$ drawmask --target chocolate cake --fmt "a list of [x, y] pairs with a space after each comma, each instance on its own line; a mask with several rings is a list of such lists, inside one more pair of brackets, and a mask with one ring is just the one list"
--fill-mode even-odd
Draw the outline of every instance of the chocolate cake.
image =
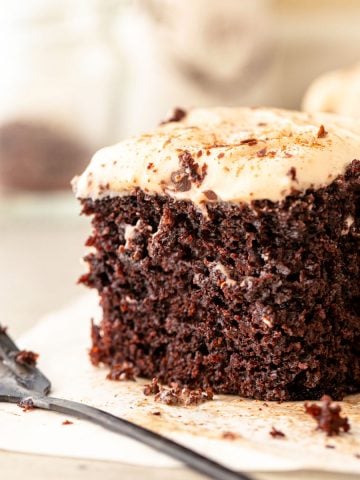
[[304, 113], [264, 108], [213, 108], [191, 110], [159, 126], [155, 131], [98, 151], [81, 177], [74, 179], [74, 189], [82, 204], [83, 213], [92, 217], [93, 233], [86, 243], [92, 249], [85, 258], [90, 270], [82, 276], [81, 282], [99, 292], [103, 318], [100, 325], [92, 325], [91, 361], [95, 364], [118, 365], [131, 364], [136, 375], [191, 388], [211, 388], [217, 393], [226, 393], [267, 400], [317, 399], [326, 393], [337, 399], [348, 393], [360, 391], [360, 284], [359, 280], [360, 144], [360, 124], [329, 114], [308, 115]]

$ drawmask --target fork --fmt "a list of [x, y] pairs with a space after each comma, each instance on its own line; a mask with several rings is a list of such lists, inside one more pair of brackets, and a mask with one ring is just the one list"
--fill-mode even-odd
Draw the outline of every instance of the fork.
[[170, 439], [122, 418], [113, 415], [105, 411], [81, 403], [49, 396], [51, 384], [45, 375], [35, 366], [17, 363], [16, 359], [19, 349], [0, 324], [0, 402], [16, 403], [24, 406], [29, 405], [40, 409], [53, 411], [87, 420], [97, 424], [107, 429], [138, 441], [185, 464], [190, 468], [210, 478], [217, 480], [252, 480], [246, 474], [234, 471]]

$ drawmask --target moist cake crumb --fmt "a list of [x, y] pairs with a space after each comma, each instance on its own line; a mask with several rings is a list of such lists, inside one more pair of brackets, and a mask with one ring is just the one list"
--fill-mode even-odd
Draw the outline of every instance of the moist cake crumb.
[[17, 405], [25, 412], [31, 411], [35, 409], [34, 403], [32, 399], [32, 398], [28, 397], [30, 398], [25, 398], [20, 401]]
[[160, 388], [158, 384], [158, 380], [157, 378], [153, 378], [150, 384], [146, 384], [144, 387], [143, 391], [144, 395], [148, 396], [150, 395], [154, 395], [160, 392]]
[[347, 417], [341, 417], [340, 413], [341, 409], [340, 405], [332, 403], [331, 397], [325, 394], [321, 399], [321, 405], [305, 403], [305, 412], [313, 417], [318, 424], [317, 429], [325, 432], [329, 436], [340, 435], [340, 431], [348, 432], [350, 429], [350, 425]]
[[108, 374], [106, 378], [110, 380], [121, 381], [135, 381], [136, 371], [137, 370], [134, 366], [133, 363], [125, 361], [125, 362], [118, 364], [114, 364], [112, 365]]
[[198, 405], [205, 402], [213, 399], [213, 393], [212, 389], [208, 388], [204, 390], [200, 388], [198, 389], [191, 389], [187, 387], [181, 387], [176, 383], [172, 383], [170, 387], [161, 386], [159, 392], [154, 396], [155, 401], [166, 404], [166, 405], [189, 406]]

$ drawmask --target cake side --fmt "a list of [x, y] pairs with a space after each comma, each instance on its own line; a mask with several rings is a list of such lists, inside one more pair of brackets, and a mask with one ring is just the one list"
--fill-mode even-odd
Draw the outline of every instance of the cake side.
[[[259, 199], [249, 202], [225, 202], [208, 193], [202, 212], [196, 202], [176, 198], [165, 192], [150, 195], [139, 188], [115, 197], [105, 193], [99, 198], [82, 198], [83, 212], [93, 217], [93, 233], [86, 244], [96, 249], [86, 257], [90, 271], [80, 279], [84, 284], [98, 290], [104, 317], [100, 326], [93, 326], [92, 361], [112, 366], [127, 361], [133, 364], [138, 374], [150, 378], [157, 375], [162, 382], [174, 381], [193, 387], [212, 386], [217, 393], [231, 393], [255, 398], [273, 400], [316, 398], [325, 393], [337, 398], [360, 389], [360, 229], [360, 161], [354, 160], [344, 171], [324, 187], [293, 191], [277, 201]], [[296, 169], [290, 175], [296, 183]]]

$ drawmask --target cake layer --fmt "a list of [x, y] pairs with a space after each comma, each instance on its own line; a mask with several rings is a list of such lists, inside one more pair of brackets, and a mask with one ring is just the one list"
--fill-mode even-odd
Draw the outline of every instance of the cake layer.
[[130, 195], [82, 200], [84, 213], [93, 216], [93, 233], [87, 244], [95, 249], [86, 258], [90, 271], [81, 278], [83, 283], [98, 290], [103, 310], [101, 326], [93, 326], [93, 345], [91, 356], [94, 363], [104, 363], [113, 367], [129, 361], [137, 374], [150, 378], [156, 376], [163, 382], [173, 381], [193, 387], [213, 387], [215, 392], [238, 394], [249, 397], [274, 400], [317, 398], [326, 393], [337, 398], [360, 389], [360, 227], [359, 223], [360, 161], [353, 161], [346, 171], [325, 187], [292, 194], [281, 201], [256, 200], [250, 204], [233, 204], [215, 201], [205, 205], [206, 216], [191, 202], [173, 199], [168, 195], [149, 195], [138, 189]]
[[186, 112], [179, 110], [173, 120], [161, 125], [154, 131], [101, 150], [96, 153], [85, 172], [73, 182], [77, 197], [94, 199], [128, 195], [136, 187], [150, 194], [166, 194], [177, 200], [190, 200], [197, 205], [215, 201], [238, 203], [261, 199], [279, 201], [295, 190], [302, 192], [310, 188], [316, 189], [330, 184], [338, 175], [342, 175], [351, 161], [360, 157], [360, 124], [347, 119], [328, 114], [310, 114], [276, 109], [258, 108], [210, 108], [206, 109], [193, 109]]

